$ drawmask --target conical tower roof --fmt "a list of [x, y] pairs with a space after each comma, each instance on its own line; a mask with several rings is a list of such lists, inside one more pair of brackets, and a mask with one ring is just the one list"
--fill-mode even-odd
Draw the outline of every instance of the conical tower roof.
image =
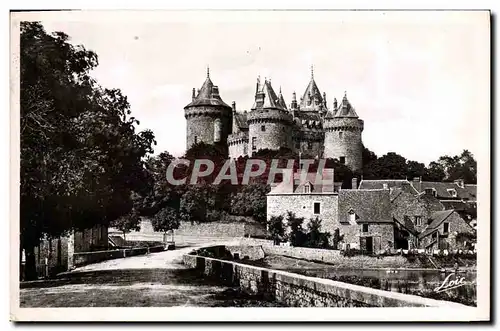
[[358, 118], [358, 116], [354, 109], [350, 103], [347, 98], [346, 93], [345, 93], [343, 98], [337, 109], [337, 110], [334, 116], [337, 117], [349, 117]]
[[287, 109], [287, 108], [284, 98], [282, 94], [281, 88], [280, 86], [279, 99], [279, 104], [280, 104], [282, 108]]
[[[286, 105], [282, 105], [279, 98], [276, 94], [269, 80], [265, 79], [263, 84], [258, 83], [257, 94], [263, 95], [263, 100], [262, 109], [277, 109], [286, 110]], [[251, 109], [257, 109], [257, 103], [256, 101]]]
[[209, 70], [207, 67], [207, 76], [201, 88], [191, 103], [188, 104], [185, 108], [197, 106], [220, 106], [230, 108], [232, 108], [224, 102], [221, 98], [219, 94], [218, 87], [214, 85], [210, 78]]
[[321, 93], [314, 79], [314, 73], [311, 67], [311, 79], [304, 93], [300, 103], [300, 110], [309, 111], [315, 111], [326, 110], [324, 106], [324, 101]]

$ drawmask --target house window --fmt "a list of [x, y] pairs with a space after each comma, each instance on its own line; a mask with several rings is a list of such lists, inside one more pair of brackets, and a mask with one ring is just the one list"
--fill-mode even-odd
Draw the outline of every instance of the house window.
[[448, 233], [449, 231], [449, 223], [447, 222], [444, 223], [444, 227], [443, 231], [444, 233]]
[[432, 236], [433, 241], [434, 240], [437, 240], [437, 232], [434, 232]]
[[257, 137], [252, 137], [252, 149], [253, 151], [257, 149], [256, 143]]
[[452, 197], [457, 197], [457, 193], [455, 189], [449, 189], [447, 190], [448, 192], [451, 196]]
[[354, 211], [351, 209], [349, 212], [350, 222], [353, 223], [354, 223], [356, 219], [356, 215]]
[[198, 142], [198, 138], [196, 135], [194, 138], [194, 144], [197, 144]]
[[345, 160], [346, 162], [345, 157], [346, 156], [341, 156], [339, 159], [339, 160], [341, 164], [345, 164]]
[[422, 224], [422, 217], [420, 216], [415, 216], [415, 222], [416, 226], [421, 226]]
[[363, 233], [367, 233], [368, 231], [368, 224], [362, 224], [362, 231]]
[[343, 132], [339, 132], [339, 139], [342, 139], [343, 137]]
[[305, 185], [304, 188], [304, 193], [310, 193], [310, 186], [309, 185]]
[[320, 202], [314, 202], [314, 214], [316, 215], [320, 214], [321, 209], [320, 206]]
[[261, 127], [261, 131], [264, 132], [265, 132], [265, 125], [262, 125]]

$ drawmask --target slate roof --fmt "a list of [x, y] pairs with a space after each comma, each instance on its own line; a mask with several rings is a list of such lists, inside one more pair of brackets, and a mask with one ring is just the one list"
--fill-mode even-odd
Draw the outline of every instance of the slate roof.
[[376, 180], [364, 180], [364, 179], [360, 181], [359, 189], [383, 189], [386, 183], [388, 189], [393, 189], [398, 188], [406, 191], [410, 193], [418, 193], [417, 191], [411, 184], [408, 180], [404, 179], [398, 179]]
[[247, 112], [233, 112], [233, 120], [239, 129], [243, 131], [248, 130], [247, 116]]
[[324, 106], [324, 100], [315, 81], [312, 76], [311, 79], [306, 89], [300, 102], [300, 110], [307, 111], [314, 111], [327, 110]]
[[[469, 187], [465, 186], [463, 188], [452, 182], [437, 182], [421, 181], [418, 186], [420, 186], [419, 188], [420, 192], [424, 192], [426, 188], [427, 190], [432, 188], [436, 190], [436, 197], [443, 199], [459, 199], [476, 200], [475, 194], [469, 193], [475, 191], [473, 187]], [[448, 189], [453, 189], [457, 192], [457, 196], [454, 198], [448, 191]]]
[[334, 117], [349, 117], [358, 118], [358, 116], [354, 109], [348, 100], [346, 95], [344, 95], [344, 96], [340, 104], [339, 104], [337, 109], [335, 110]]
[[282, 94], [281, 89], [280, 87], [279, 98], [279, 103], [283, 109], [287, 109], [286, 103]]
[[430, 218], [431, 222], [421, 234], [418, 235], [419, 239], [423, 238], [432, 233], [438, 228], [441, 224], [445, 220], [453, 213], [454, 213], [454, 210], [446, 210], [442, 211], [438, 211], [433, 213]]
[[214, 93], [217, 88], [212, 82], [208, 74], [207, 77], [201, 88], [192, 102], [188, 104], [185, 108], [199, 106], [219, 106], [228, 108], [232, 108], [223, 101], [218, 93]]
[[419, 194], [419, 199], [425, 203], [428, 210], [437, 211], [442, 211], [446, 209], [444, 204], [435, 197], [431, 195], [425, 194]]
[[[320, 178], [320, 183], [316, 183], [316, 172], [312, 172], [307, 174], [306, 178], [302, 183], [301, 178], [301, 172], [294, 173], [293, 178], [293, 185], [284, 181], [271, 188], [270, 194], [286, 193], [309, 194], [305, 193], [304, 186], [308, 185], [310, 189], [309, 190], [310, 193], [334, 193], [335, 185], [341, 185], [341, 183], [334, 183], [333, 178], [333, 169], [325, 169], [324, 173], [323, 178]], [[323, 181], [327, 181], [330, 183], [326, 184], [321, 183]]]
[[[263, 109], [277, 109], [286, 110], [286, 104], [284, 108], [280, 102], [279, 98], [272, 87], [271, 82], [266, 79], [263, 84], [258, 83], [257, 92], [258, 93], [263, 93], [264, 95], [264, 102], [262, 108]], [[251, 109], [257, 109], [256, 101]]]
[[356, 215], [356, 221], [359, 223], [394, 223], [391, 214], [391, 207], [389, 190], [359, 190], [340, 190], [338, 207], [339, 211], [339, 222], [346, 223], [350, 221], [350, 216], [349, 211], [352, 209]]
[[467, 203], [462, 201], [444, 201], [440, 202], [442, 203], [446, 210], [447, 210], [453, 209], [457, 211], [462, 211], [468, 209], [468, 207], [469, 207]]

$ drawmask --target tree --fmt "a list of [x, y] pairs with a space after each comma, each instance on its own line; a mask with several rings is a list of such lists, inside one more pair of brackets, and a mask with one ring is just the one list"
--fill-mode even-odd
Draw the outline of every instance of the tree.
[[432, 181], [439, 182], [443, 180], [445, 178], [446, 174], [444, 170], [444, 168], [442, 164], [432, 161], [434, 162], [430, 162], [429, 166], [425, 168], [424, 173], [422, 180], [427, 181]]
[[306, 240], [302, 225], [304, 221], [304, 218], [295, 217], [297, 216], [292, 212], [288, 211], [286, 217], [287, 225], [290, 229], [289, 240], [292, 246], [299, 247], [303, 246]]
[[283, 222], [284, 217], [281, 215], [277, 216], [271, 216], [267, 224], [268, 224], [268, 230], [275, 242], [276, 242], [282, 238], [283, 238], [284, 234], [285, 234], [285, 230]]
[[111, 222], [111, 226], [121, 231], [123, 234], [124, 241], [126, 241], [126, 234], [132, 231], [140, 231], [140, 222], [141, 220], [139, 215], [137, 211], [136, 210], [132, 210], [131, 212]]
[[172, 231], [179, 228], [180, 224], [179, 213], [177, 209], [169, 206], [167, 206], [154, 215], [152, 219], [152, 225], [155, 231], [160, 231], [166, 233], [169, 231]]
[[241, 186], [238, 191], [231, 195], [231, 212], [233, 215], [246, 216], [252, 216], [257, 221], [263, 223], [266, 221], [267, 209], [267, 193], [271, 190], [268, 185], [257, 183]]
[[407, 168], [406, 177], [407, 177], [409, 181], [416, 177], [423, 177], [425, 174], [425, 165], [416, 161], [412, 161], [408, 160], [407, 163]]
[[72, 46], [66, 34], [59, 32], [50, 35], [45, 32], [42, 25], [36, 22], [21, 22], [20, 82], [21, 130], [20, 241], [26, 255], [25, 280], [36, 278], [34, 250], [42, 237], [57, 237], [75, 229], [90, 228], [97, 224], [109, 225], [111, 221], [129, 213], [133, 209], [132, 192], [142, 193], [143, 188], [147, 187], [143, 157], [152, 151], [152, 146], [155, 142], [153, 133], [148, 130], [136, 132], [137, 119], [130, 117], [130, 109], [127, 99], [119, 90], [102, 88], [91, 77], [88, 73], [98, 65], [97, 55], [81, 46]]
[[330, 247], [329, 243], [329, 239], [331, 235], [330, 233], [322, 232], [320, 230], [322, 221], [317, 217], [310, 220], [307, 226], [308, 231], [306, 235], [306, 246], [313, 248], [320, 248], [325, 249]]
[[333, 245], [333, 249], [337, 250], [338, 248], [339, 243], [342, 242], [343, 238], [343, 235], [340, 235], [340, 231], [337, 227], [334, 231], [332, 242], [333, 242], [332, 247]]
[[406, 177], [407, 173], [407, 167], [406, 160], [404, 157], [393, 152], [390, 152], [383, 156], [372, 162], [370, 167], [368, 168], [364, 174], [364, 179], [401, 179]]

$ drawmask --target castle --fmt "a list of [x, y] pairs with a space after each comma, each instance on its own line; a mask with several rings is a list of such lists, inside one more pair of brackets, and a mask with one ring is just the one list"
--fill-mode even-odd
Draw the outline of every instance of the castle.
[[300, 153], [305, 158], [335, 158], [355, 171], [362, 169], [362, 132], [365, 124], [358, 116], [345, 94], [339, 104], [334, 98], [332, 110], [328, 109], [325, 93], [321, 93], [314, 79], [314, 73], [311, 68], [311, 79], [303, 95], [298, 102], [294, 91], [291, 103], [288, 107], [280, 90], [277, 96], [268, 78], [262, 82], [258, 77], [255, 90], [255, 101], [250, 111], [237, 111], [235, 102], [230, 106], [223, 101], [216, 86], [211, 82], [209, 70], [207, 68], [207, 78], [198, 92], [194, 87], [192, 93], [192, 101], [184, 109], [187, 122], [187, 149], [199, 142], [211, 144], [220, 143], [227, 145], [230, 157], [249, 156], [261, 149], [277, 150], [284, 147]]

